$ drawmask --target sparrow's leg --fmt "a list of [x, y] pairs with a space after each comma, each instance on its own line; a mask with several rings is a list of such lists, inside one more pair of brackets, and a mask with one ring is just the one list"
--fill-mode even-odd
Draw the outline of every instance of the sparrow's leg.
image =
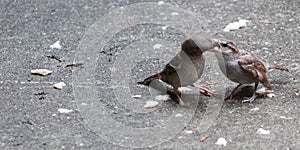
[[241, 102], [245, 103], [249, 102], [250, 103], [255, 100], [256, 96], [257, 98], [256, 93], [256, 92], [259, 82], [255, 82], [255, 86], [253, 94], [250, 98], [246, 98]]
[[235, 93], [235, 91], [243, 84], [239, 84], [239, 85], [235, 87], [229, 95], [225, 96], [224, 100], [228, 100], [233, 98], [232, 97]]
[[174, 93], [177, 99], [176, 99], [178, 102], [180, 106], [190, 106], [186, 103], [184, 102], [183, 101], [180, 96], [179, 93], [178, 87], [174, 87], [173, 89], [173, 93]]
[[198, 86], [193, 85], [195, 84], [191, 84], [191, 86], [199, 89], [201, 94], [205, 95], [206, 96], [212, 96], [214, 94], [216, 94], [211, 91], [205, 88]]

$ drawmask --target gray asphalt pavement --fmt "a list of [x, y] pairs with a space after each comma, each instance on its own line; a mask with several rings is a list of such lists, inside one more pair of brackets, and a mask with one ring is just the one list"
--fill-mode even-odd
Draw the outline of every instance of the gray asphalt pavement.
[[[299, 100], [300, 44], [300, 2], [296, 0], [249, 1], [245, 0], [224, 1], [220, 0], [172, 0], [163, 2], [148, 0], [116, 0], [82, 1], [78, 0], [52, 1], [38, 0], [34, 1], [24, 0], [20, 1], [2, 0], [0, 6], [0, 149], [126, 149], [139, 148], [164, 149], [300, 149], [300, 104]], [[164, 65], [178, 52], [181, 41], [191, 34], [206, 34], [216, 38], [225, 38], [235, 41], [238, 47], [248, 51], [266, 61], [286, 66], [291, 72], [270, 71], [268, 75], [276, 94], [274, 98], [260, 97], [250, 104], [242, 104], [240, 98], [223, 102], [220, 98], [195, 95], [195, 90], [187, 91], [183, 98], [190, 103], [191, 108], [182, 108], [171, 100], [161, 100], [156, 92], [143, 86], [136, 85], [137, 81], [161, 70]], [[225, 79], [216, 67], [214, 56], [207, 53], [207, 70], [197, 84], [219, 92], [232, 90], [236, 84]], [[240, 19], [249, 20], [246, 27], [230, 32], [223, 31], [226, 25]], [[47, 76], [37, 76], [30, 73], [31, 69], [48, 69], [54, 72]], [[160, 104], [155, 108], [146, 110], [143, 106], [149, 100], [156, 100]], [[53, 89], [52, 84], [62, 82], [66, 84], [62, 90]], [[226, 146], [214, 144], [222, 137], [227, 141]], [[61, 48], [50, 48], [56, 41], [60, 41]], [[260, 128], [271, 132], [264, 134], [256, 133]], [[251, 88], [245, 87], [241, 93], [248, 93]], [[141, 99], [133, 99], [131, 95], [141, 95]], [[210, 136], [203, 142], [198, 141], [206, 135]], [[82, 62], [82, 66], [66, 66]], [[216, 84], [208, 85], [207, 82]]]

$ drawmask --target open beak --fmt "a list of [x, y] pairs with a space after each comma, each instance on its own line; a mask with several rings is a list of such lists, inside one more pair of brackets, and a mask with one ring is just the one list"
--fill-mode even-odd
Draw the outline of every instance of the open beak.
[[213, 48], [208, 51], [214, 52], [219, 51], [221, 48], [222, 47], [221, 42], [219, 39], [211, 39], [213, 46]]

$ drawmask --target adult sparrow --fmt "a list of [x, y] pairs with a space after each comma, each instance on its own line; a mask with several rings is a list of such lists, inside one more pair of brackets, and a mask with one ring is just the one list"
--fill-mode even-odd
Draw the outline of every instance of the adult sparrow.
[[251, 102], [256, 99], [256, 95], [255, 95], [259, 82], [263, 84], [267, 88], [266, 92], [270, 92], [270, 93], [274, 92], [267, 78], [266, 74], [268, 70], [272, 69], [276, 69], [284, 71], [288, 71], [288, 69], [278, 65], [271, 65], [264, 62], [255, 56], [245, 51], [239, 51], [236, 46], [234, 42], [230, 41], [222, 40], [215, 40], [214, 41], [219, 43], [221, 47], [227, 47], [227, 49], [220, 49], [214, 51], [216, 56], [218, 60], [219, 66], [223, 74], [229, 79], [234, 82], [239, 83], [233, 90], [229, 95], [225, 96], [225, 100], [231, 99], [235, 91], [243, 84], [250, 84], [255, 83], [254, 91], [251, 97], [243, 99], [243, 102]]
[[[182, 43], [181, 47], [181, 51], [166, 65], [162, 71], [147, 78], [143, 81], [137, 83], [149, 86], [153, 80], [158, 79], [172, 86], [174, 95], [175, 95], [178, 102], [181, 106], [187, 105], [183, 101], [179, 95], [178, 88], [190, 85], [194, 86], [193, 85], [202, 75], [205, 64], [205, 60], [202, 54], [207, 51], [220, 48], [219, 43], [213, 41], [209, 38], [205, 36], [195, 36], [187, 39]], [[201, 93], [207, 95], [212, 95], [212, 92], [206, 89], [201, 87], [196, 86], [194, 87], [199, 88]]]

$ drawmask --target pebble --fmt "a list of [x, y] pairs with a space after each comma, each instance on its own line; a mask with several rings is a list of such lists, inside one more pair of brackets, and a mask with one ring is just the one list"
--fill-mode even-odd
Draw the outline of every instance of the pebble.
[[159, 0], [158, 5], [163, 5], [164, 3], [164, 1], [160, 1]]
[[257, 107], [250, 109], [250, 111], [258, 111], [260, 109]]
[[166, 30], [168, 26], [162, 26], [162, 30]]
[[36, 75], [40, 75], [44, 76], [52, 74], [52, 71], [47, 69], [33, 69], [35, 70], [31, 70], [31, 73]]
[[141, 98], [143, 96], [139, 95], [132, 95], [132, 98], [137, 99]]
[[182, 117], [183, 115], [179, 113], [178, 113], [174, 116], [177, 117]]
[[191, 130], [185, 130], [185, 134], [192, 134], [194, 132]]
[[219, 138], [215, 144], [218, 145], [223, 146], [221, 145], [226, 146], [227, 144], [227, 140], [226, 142], [225, 138]]
[[293, 118], [290, 117], [280, 116], [281, 119], [288, 119], [288, 120]]
[[276, 96], [274, 93], [269, 93], [268, 92], [267, 97], [272, 98]]
[[144, 108], [153, 108], [157, 106], [158, 106], [159, 103], [156, 101], [147, 101], [145, 105], [144, 104]]
[[64, 82], [60, 82], [55, 84], [54, 83], [53, 88], [61, 90], [63, 87], [63, 86], [67, 86], [66, 85]]
[[172, 16], [176, 16], [180, 14], [177, 12], [172, 12], [171, 14]]
[[223, 31], [226, 32], [233, 31], [231, 30], [236, 30], [241, 28], [246, 27], [246, 23], [251, 21], [243, 19], [241, 19], [237, 22], [229, 23], [225, 28]]
[[56, 41], [54, 44], [50, 45], [50, 48], [53, 49], [61, 49], [63, 47], [60, 45], [60, 41]]
[[160, 44], [156, 44], [152, 47], [155, 49], [159, 49], [163, 46]]
[[170, 96], [166, 94], [167, 95], [157, 95], [155, 98], [156, 100], [161, 101], [165, 101], [170, 99]]
[[74, 111], [71, 109], [59, 108], [58, 111], [60, 113], [70, 113]]
[[266, 135], [271, 133], [270, 132], [269, 130], [262, 129], [264, 128], [259, 128], [257, 132], [255, 132], [262, 135]]

